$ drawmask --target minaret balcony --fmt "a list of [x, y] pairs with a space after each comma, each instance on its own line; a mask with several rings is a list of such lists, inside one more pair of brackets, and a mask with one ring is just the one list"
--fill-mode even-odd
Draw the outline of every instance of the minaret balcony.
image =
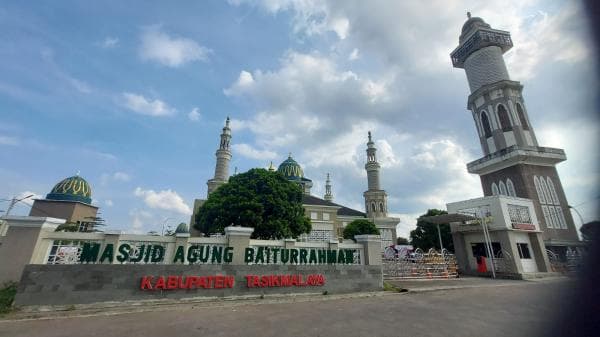
[[474, 52], [480, 49], [490, 46], [497, 46], [501, 48], [503, 53], [509, 50], [513, 45], [509, 32], [493, 29], [479, 28], [453, 51], [451, 54], [452, 63], [455, 68], [463, 68], [465, 60]]
[[486, 174], [511, 166], [518, 164], [545, 165], [545, 166], [554, 165], [567, 159], [563, 149], [545, 147], [513, 145], [490, 154], [467, 164], [468, 172], [481, 175]]

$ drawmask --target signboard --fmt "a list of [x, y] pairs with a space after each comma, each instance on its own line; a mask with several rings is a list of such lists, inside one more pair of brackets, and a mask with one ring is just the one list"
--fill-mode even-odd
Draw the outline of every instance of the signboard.
[[[168, 276], [143, 276], [141, 280], [140, 289], [145, 291], [160, 290], [203, 289], [214, 289], [233, 288], [235, 284], [235, 276], [225, 275], [195, 276], [172, 275]], [[244, 277], [246, 281], [246, 287], [251, 288], [284, 287], [325, 286], [325, 277], [321, 274], [310, 274], [305, 276], [301, 274], [263, 275], [257, 275], [249, 274]]]
[[536, 228], [534, 224], [526, 223], [512, 223], [512, 227], [513, 229], [528, 230], [535, 230]]
[[[244, 248], [244, 263], [250, 264], [354, 264], [354, 251], [350, 249], [342, 249], [336, 250], [317, 248], [293, 248], [289, 249], [276, 247], [259, 247], [255, 248]], [[115, 261], [123, 263], [128, 262], [163, 263], [165, 259], [165, 248], [160, 245], [142, 245], [138, 248], [126, 243], [120, 244], [115, 252], [114, 244], [106, 244], [101, 250], [101, 243], [84, 243], [79, 259], [79, 263], [111, 263]], [[201, 264], [232, 263], [234, 248], [221, 246], [207, 245], [192, 245], [186, 248], [178, 245], [171, 263], [175, 264], [180, 263]], [[135, 255], [131, 254], [135, 249]]]

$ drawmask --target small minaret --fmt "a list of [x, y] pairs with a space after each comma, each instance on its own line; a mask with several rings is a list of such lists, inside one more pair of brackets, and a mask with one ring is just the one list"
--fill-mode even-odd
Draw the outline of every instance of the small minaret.
[[230, 149], [231, 131], [229, 125], [230, 121], [229, 117], [227, 117], [225, 125], [222, 130], [220, 137], [220, 144], [219, 148], [216, 152], [216, 158], [217, 158], [214, 177], [213, 179], [208, 180], [207, 184], [208, 186], [208, 195], [218, 188], [222, 184], [226, 183], [229, 177], [229, 163], [232, 157]]
[[326, 190], [324, 197], [324, 200], [328, 201], [332, 201], [333, 200], [333, 196], [331, 188], [330, 175], [331, 174], [327, 173], [326, 184], [325, 186]]
[[376, 218], [387, 217], [387, 195], [385, 191], [381, 189], [379, 172], [380, 166], [377, 161], [375, 144], [372, 140], [371, 132], [369, 130], [368, 134], [367, 151], [366, 149], [367, 157], [367, 163], [364, 165], [367, 172], [368, 184], [368, 190], [363, 193], [365, 200], [365, 207], [368, 218]]

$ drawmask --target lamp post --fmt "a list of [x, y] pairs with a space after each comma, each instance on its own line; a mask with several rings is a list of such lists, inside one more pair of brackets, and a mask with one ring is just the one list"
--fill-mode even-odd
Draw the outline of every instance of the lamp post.
[[568, 208], [574, 210], [580, 219], [581, 223], [582, 226], [584, 223], [584, 221], [582, 215], [580, 213], [574, 206], [568, 205]]
[[163, 223], [162, 228], [162, 230], [161, 235], [164, 236], [165, 228], [166, 225], [169, 220], [173, 220], [173, 218], [169, 217], [170, 218], [166, 218]]
[[25, 197], [18, 199], [15, 197], [13, 197], [5, 213], [4, 217], [7, 217], [12, 209], [16, 203], [24, 200], [34, 196], [33, 194], [32, 194]]
[[437, 224], [437, 228], [439, 241], [440, 245], [440, 253], [442, 252], [444, 247], [443, 246], [441, 233], [440, 228], [440, 224]]

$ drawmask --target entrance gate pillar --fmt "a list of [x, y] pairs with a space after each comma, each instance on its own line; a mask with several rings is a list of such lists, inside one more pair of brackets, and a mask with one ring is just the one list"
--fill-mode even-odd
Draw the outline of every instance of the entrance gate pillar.
[[365, 265], [382, 265], [381, 248], [381, 239], [379, 235], [356, 235], [355, 237], [356, 241], [364, 246], [363, 250], [364, 254], [363, 260]]
[[225, 228], [225, 233], [227, 237], [228, 241], [228, 246], [233, 248], [233, 258], [231, 264], [234, 265], [245, 265], [244, 259], [245, 249], [250, 246], [250, 238], [255, 228], [233, 226], [229, 226]]

